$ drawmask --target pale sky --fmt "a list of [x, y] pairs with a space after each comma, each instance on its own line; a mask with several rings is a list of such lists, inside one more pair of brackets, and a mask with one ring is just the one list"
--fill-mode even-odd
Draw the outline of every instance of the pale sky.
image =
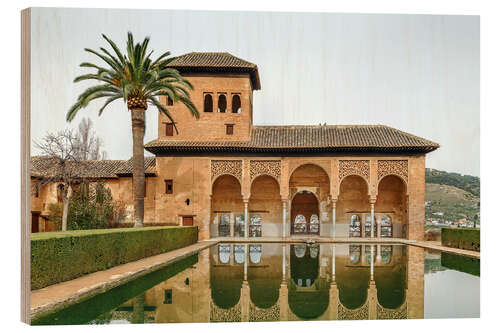
[[[173, 11], [165, 10], [65, 9], [35, 8], [32, 12], [31, 136], [39, 140], [46, 132], [77, 126], [82, 116], [90, 117], [94, 122], [98, 135], [103, 138], [110, 159], [129, 159], [132, 153], [132, 139], [129, 113], [121, 100], [111, 104], [100, 118], [96, 113], [103, 102], [93, 102], [69, 124], [65, 121], [65, 113], [89, 83], [71, 83], [75, 77], [85, 72], [78, 64], [86, 61], [97, 62], [97, 58], [84, 51], [85, 47], [97, 49], [108, 44], [100, 37], [103, 32], [124, 49], [127, 31], [132, 31], [136, 40], [151, 36], [150, 45], [157, 55], [168, 50], [177, 55], [195, 51], [225, 51], [258, 65], [262, 89], [254, 93], [254, 125], [320, 124], [385, 124], [439, 143], [441, 148], [427, 156], [427, 167], [479, 176], [479, 16], [465, 16], [304, 13]], [[157, 111], [151, 106], [147, 114], [146, 143], [157, 137]]]

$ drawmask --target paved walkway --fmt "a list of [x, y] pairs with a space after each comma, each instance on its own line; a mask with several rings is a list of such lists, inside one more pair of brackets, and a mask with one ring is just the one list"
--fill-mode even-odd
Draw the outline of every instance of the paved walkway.
[[409, 245], [421, 247], [435, 250], [462, 255], [475, 258], [480, 259], [480, 252], [448, 247], [442, 246], [439, 241], [411, 241], [405, 240], [401, 242]]
[[87, 298], [106, 291], [112, 288], [156, 270], [178, 260], [186, 257], [213, 245], [218, 242], [210, 240], [211, 241], [202, 241], [186, 247], [158, 255], [149, 257], [121, 265], [102, 271], [94, 272], [72, 280], [56, 284], [40, 289], [31, 292], [30, 301], [30, 317], [32, 318], [51, 309], [64, 307], [77, 302], [83, 298]]

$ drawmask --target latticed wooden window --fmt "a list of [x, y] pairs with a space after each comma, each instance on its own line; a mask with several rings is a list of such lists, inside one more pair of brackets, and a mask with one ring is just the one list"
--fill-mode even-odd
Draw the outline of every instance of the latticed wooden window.
[[173, 180], [165, 180], [165, 193], [168, 194], [172, 194], [173, 192]]
[[234, 131], [234, 125], [232, 124], [226, 124], [226, 134], [228, 135], [232, 135]]
[[173, 136], [174, 128], [173, 123], [166, 123], [165, 130], [165, 135], [168, 136]]

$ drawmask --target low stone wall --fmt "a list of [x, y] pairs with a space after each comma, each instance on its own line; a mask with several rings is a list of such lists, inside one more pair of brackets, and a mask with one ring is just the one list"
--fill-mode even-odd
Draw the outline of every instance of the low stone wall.
[[480, 251], [480, 230], [472, 228], [441, 228], [441, 244], [444, 246], [462, 249], [476, 251]]
[[82, 275], [105, 269], [122, 264], [187, 246], [197, 242], [198, 238], [198, 227], [146, 227], [144, 228], [104, 229], [96, 230], [84, 230], [60, 232], [40, 233], [31, 235], [31, 290], [39, 289], [57, 283], [74, 279]]

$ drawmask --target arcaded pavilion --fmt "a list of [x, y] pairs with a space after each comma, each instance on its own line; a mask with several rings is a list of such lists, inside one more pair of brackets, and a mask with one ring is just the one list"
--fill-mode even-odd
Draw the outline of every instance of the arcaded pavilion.
[[[170, 64], [193, 84], [192, 100], [200, 112], [199, 119], [194, 118], [182, 103], [173, 103], [167, 98], [162, 100], [171, 110], [178, 133], [171, 122], [161, 113], [158, 119], [158, 138], [145, 144], [145, 149], [156, 156], [146, 159], [146, 172], [145, 225], [163, 224], [198, 225], [200, 239], [219, 237], [291, 237], [298, 235], [329, 237], [389, 237], [422, 240], [424, 235], [425, 199], [425, 155], [440, 146], [436, 143], [385, 125], [258, 126], [253, 124], [253, 113], [270, 111], [253, 109], [253, 91], [261, 89], [258, 66], [227, 53], [190, 53], [178, 57]], [[115, 198], [126, 202], [132, 210], [131, 161], [97, 161], [95, 178], [105, 178]], [[105, 164], [106, 177], [100, 177], [103, 168], [97, 166], [100, 162]], [[42, 205], [34, 211], [32, 199], [32, 211], [44, 216]], [[39, 172], [32, 165], [32, 174]]]

